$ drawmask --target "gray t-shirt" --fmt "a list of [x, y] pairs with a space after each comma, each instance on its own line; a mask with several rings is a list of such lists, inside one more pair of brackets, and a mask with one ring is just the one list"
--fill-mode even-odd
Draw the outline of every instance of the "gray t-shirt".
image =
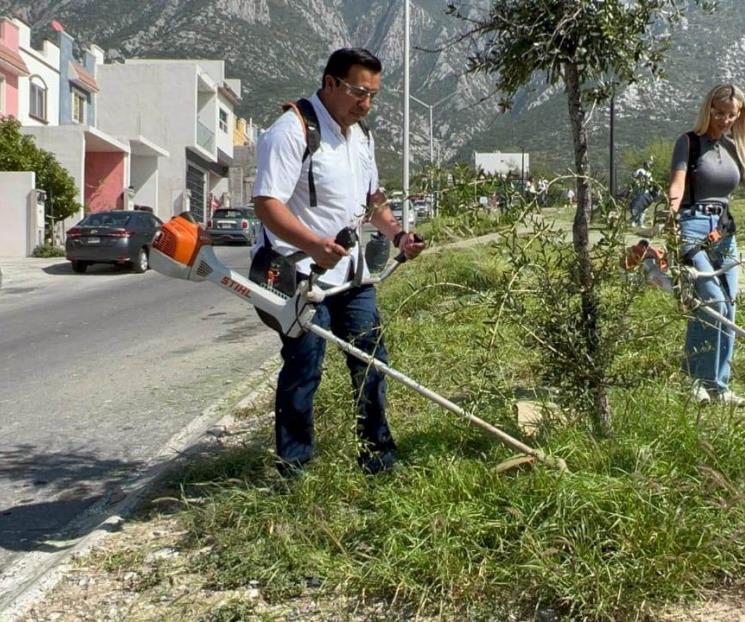
[[[701, 154], [699, 159], [695, 182], [696, 190], [696, 202], [714, 201], [729, 202], [729, 196], [737, 186], [741, 178], [741, 173], [735, 146], [731, 139], [724, 137], [717, 141], [712, 140], [704, 134], [700, 137], [701, 145]], [[674, 148], [672, 160], [672, 170], [687, 170], [689, 148], [687, 135], [684, 134], [677, 139]], [[686, 189], [681, 205], [691, 204], [687, 184]]]

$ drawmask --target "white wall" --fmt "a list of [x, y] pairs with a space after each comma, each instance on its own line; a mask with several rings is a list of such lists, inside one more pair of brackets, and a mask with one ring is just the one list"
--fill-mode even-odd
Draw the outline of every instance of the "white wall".
[[35, 241], [31, 234], [35, 224], [33, 216], [30, 212], [30, 205], [35, 196], [35, 172], [0, 172], [0, 257], [25, 257], [30, 255], [35, 245]]
[[167, 150], [171, 157], [161, 159], [159, 165], [159, 187], [158, 216], [165, 221], [181, 211], [181, 197], [185, 187], [186, 147], [195, 145], [196, 133], [196, 63], [142, 61], [130, 63], [97, 65], [97, 80], [100, 90], [98, 97], [98, 125], [101, 130], [113, 135], [128, 136], [143, 136]]
[[221, 86], [225, 80], [224, 65], [224, 61], [218, 60], [213, 60], [199, 59], [194, 61], [203, 72], [207, 73], [212, 80], [217, 86]]
[[[85, 157], [85, 142], [84, 135], [79, 126], [58, 126], [56, 127], [21, 127], [22, 133], [35, 137], [37, 146], [53, 153], [61, 166], [66, 169], [73, 178], [78, 193], [77, 198], [80, 205], [84, 205]], [[72, 216], [65, 221], [65, 229], [78, 221], [83, 215], [82, 209], [78, 214]]]
[[487, 174], [506, 174], [510, 171], [517, 171], [518, 176], [523, 169], [527, 179], [530, 170], [529, 161], [529, 153], [504, 153], [500, 152], [486, 153], [474, 152], [474, 162], [476, 170], [480, 168]]
[[135, 194], [134, 203], [137, 205], [143, 205], [151, 207], [155, 209], [158, 204], [159, 177], [158, 170], [158, 158], [154, 156], [144, 156], [132, 155], [131, 174], [131, 185], [137, 189]]
[[[213, 174], [211, 174], [208, 182], [209, 190], [217, 200], [221, 199], [224, 193], [229, 192], [230, 186], [229, 181], [229, 177], [219, 177]], [[234, 196], [230, 198], [234, 201]]]
[[[233, 158], [233, 136], [235, 124], [235, 115], [233, 111], [233, 105], [222, 95], [218, 93], [218, 104], [216, 113], [217, 117], [215, 122], [216, 144], [217, 148], [229, 157]], [[228, 113], [227, 126], [226, 132], [220, 129], [219, 118], [219, 109], [225, 110]]]

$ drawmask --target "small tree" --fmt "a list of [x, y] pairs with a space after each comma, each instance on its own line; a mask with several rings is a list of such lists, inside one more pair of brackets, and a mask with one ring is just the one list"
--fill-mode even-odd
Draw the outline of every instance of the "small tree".
[[[605, 436], [612, 430], [611, 408], [608, 400], [606, 375], [600, 351], [598, 300], [593, 267], [589, 251], [588, 228], [592, 211], [588, 140], [586, 128], [587, 104], [606, 101], [617, 86], [636, 82], [645, 75], [658, 76], [669, 40], [669, 31], [680, 22], [689, 3], [684, 0], [492, 0], [488, 14], [474, 17], [455, 3], [449, 4], [449, 12], [469, 23], [470, 27], [464, 37], [477, 36], [480, 48], [469, 56], [469, 70], [496, 76], [496, 89], [505, 97], [499, 105], [509, 107], [513, 96], [538, 73], [543, 74], [549, 84], [564, 83], [574, 147], [577, 205], [572, 229], [581, 299], [582, 334], [585, 340], [582, 350], [587, 356], [589, 390], [593, 396], [595, 406], [593, 416], [596, 431]], [[690, 0], [707, 10], [714, 10], [715, 2], [707, 0]]]
[[[61, 220], [73, 215], [82, 208], [77, 201], [77, 190], [73, 178], [57, 161], [53, 154], [38, 147], [32, 138], [21, 133], [19, 121], [11, 117], [0, 118], [0, 171], [35, 171], [37, 188], [44, 190], [51, 199], [54, 219]], [[46, 234], [51, 237], [51, 230]]]

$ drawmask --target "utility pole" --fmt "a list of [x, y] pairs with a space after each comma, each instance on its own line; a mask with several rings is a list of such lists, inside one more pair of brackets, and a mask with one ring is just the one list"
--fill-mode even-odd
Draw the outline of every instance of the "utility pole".
[[523, 145], [521, 145], [521, 192], [525, 191], [524, 190], [525, 180], [525, 149]]
[[615, 110], [615, 85], [613, 85], [613, 89], [611, 94], [609, 115], [610, 119], [609, 128], [609, 193], [610, 197], [615, 197], [616, 191], [616, 180], [614, 154], [614, 132]]
[[409, 133], [410, 129], [409, 124], [409, 108], [410, 86], [409, 81], [410, 77], [409, 73], [410, 69], [410, 5], [409, 0], [405, 0], [404, 5], [404, 104], [403, 113], [404, 117], [403, 122], [403, 190], [404, 196], [402, 210], [403, 221], [402, 225], [404, 230], [408, 232], [409, 228], [409, 168], [410, 152]]

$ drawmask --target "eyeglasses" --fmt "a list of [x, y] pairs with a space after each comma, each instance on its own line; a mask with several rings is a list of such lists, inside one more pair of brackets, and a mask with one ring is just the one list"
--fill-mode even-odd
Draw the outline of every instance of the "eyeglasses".
[[370, 91], [364, 87], [352, 85], [339, 77], [335, 77], [336, 81], [344, 86], [347, 93], [349, 95], [361, 102], [368, 98], [372, 101], [378, 93], [378, 91]]
[[740, 111], [733, 113], [723, 111], [711, 106], [711, 116], [719, 120], [736, 120], [740, 115]]

